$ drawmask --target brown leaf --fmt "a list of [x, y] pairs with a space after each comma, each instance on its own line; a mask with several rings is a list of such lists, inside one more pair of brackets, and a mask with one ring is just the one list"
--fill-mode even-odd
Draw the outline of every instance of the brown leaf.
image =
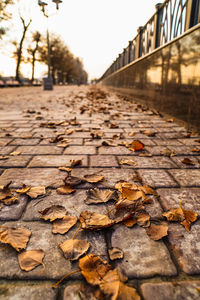
[[57, 234], [55, 233], [63, 234], [67, 233], [71, 227], [72, 228], [77, 222], [77, 217], [69, 216], [71, 215], [67, 215], [65, 216], [61, 219], [55, 220], [53, 223], [52, 233]]
[[8, 155], [15, 156], [20, 155], [22, 153], [18, 151], [14, 151], [12, 152]]
[[50, 220], [50, 222], [51, 222], [57, 219], [61, 219], [65, 216], [67, 211], [66, 211], [65, 207], [64, 207], [60, 205], [53, 205], [50, 207], [46, 208], [43, 210], [42, 210], [38, 212], [42, 214], [41, 218], [45, 220]]
[[177, 209], [172, 209], [167, 212], [163, 213], [162, 215], [166, 217], [168, 221], [184, 221], [185, 218], [183, 209], [181, 208], [175, 208]]
[[57, 193], [62, 195], [74, 193], [76, 190], [75, 190], [69, 185], [63, 185], [60, 187], [58, 187], [56, 191], [57, 191]]
[[67, 185], [74, 186], [79, 185], [82, 181], [82, 179], [74, 176], [69, 175], [64, 179], [64, 183]]
[[91, 131], [90, 136], [91, 134], [92, 139], [101, 139], [103, 136], [104, 135], [103, 132], [97, 131]]
[[200, 152], [200, 148], [190, 148], [190, 151], [193, 152]]
[[0, 160], [5, 160], [9, 159], [9, 156], [1, 155], [0, 156]]
[[116, 198], [116, 194], [115, 191], [107, 190], [102, 190], [95, 188], [87, 191], [87, 199], [85, 201], [86, 204], [99, 203], [105, 203], [112, 199], [114, 199]]
[[17, 228], [4, 226], [0, 226], [0, 242], [4, 243], [9, 244], [19, 252], [20, 250], [25, 249], [30, 237], [31, 233], [32, 232], [27, 229], [22, 227], [21, 228]]
[[115, 248], [108, 249], [109, 258], [112, 260], [120, 259], [124, 257], [124, 255], [123, 251], [119, 248], [115, 247]]
[[5, 205], [9, 206], [14, 204], [19, 203], [19, 201], [18, 197], [13, 196], [13, 197], [3, 199], [3, 200], [0, 201]]
[[69, 129], [65, 131], [65, 135], [71, 135], [74, 131], [74, 129]]
[[39, 186], [35, 187], [31, 187], [26, 193], [30, 198], [34, 198], [34, 199], [38, 197], [38, 196], [45, 195], [46, 193], [45, 187], [43, 186]]
[[31, 187], [27, 186], [24, 184], [23, 184], [21, 189], [17, 189], [16, 192], [20, 194], [25, 194], [29, 191]]
[[153, 195], [157, 195], [157, 194], [151, 187], [147, 186], [138, 186], [139, 190], [143, 191], [144, 193], [148, 195], [148, 194]]
[[44, 251], [40, 249], [35, 249], [37, 250], [28, 250], [23, 252], [18, 255], [18, 259], [19, 263], [21, 269], [26, 271], [30, 271], [32, 270], [41, 264], [44, 266], [43, 261], [44, 255], [45, 255]]
[[189, 165], [195, 165], [195, 162], [188, 158], [184, 158], [181, 162], [184, 164]]
[[185, 220], [179, 223], [182, 223], [180, 224], [184, 226], [187, 231], [190, 231], [191, 223], [195, 222], [198, 216], [198, 214], [193, 211], [189, 210], [183, 210], [185, 218]]
[[66, 167], [62, 166], [58, 168], [61, 172], [62, 171], [71, 172], [72, 170], [73, 169]]
[[140, 296], [137, 294], [136, 289], [133, 288], [126, 285], [120, 281], [120, 276], [117, 269], [113, 269], [115, 270], [109, 270], [105, 275], [100, 283], [100, 288], [104, 294], [108, 297], [110, 297], [107, 299], [116, 300], [140, 300]]
[[140, 151], [144, 148], [144, 144], [140, 141], [138, 140], [134, 140], [131, 144], [129, 148], [131, 151]]
[[82, 160], [70, 160], [70, 167], [74, 167], [77, 166], [82, 165]]
[[131, 218], [123, 222], [126, 227], [133, 227], [136, 223], [137, 225], [137, 219], [133, 217], [134, 218]]
[[166, 148], [167, 149], [165, 149], [159, 152], [164, 156], [169, 157], [172, 157], [176, 155], [175, 151], [171, 150]]
[[90, 255], [85, 256], [79, 260], [79, 266], [81, 270], [82, 275], [84, 276], [88, 283], [92, 284], [93, 285], [99, 285], [102, 281], [103, 278], [106, 274], [111, 268], [111, 266], [105, 261], [104, 261], [99, 257], [93, 254], [88, 254]]
[[112, 220], [106, 215], [99, 214], [94, 212], [84, 211], [85, 212], [81, 212], [79, 220], [81, 224], [82, 229], [86, 229], [97, 230], [108, 227], [112, 226], [114, 223], [114, 221]]
[[85, 175], [84, 177], [85, 181], [89, 182], [90, 183], [96, 183], [102, 181], [104, 178], [104, 176], [95, 174], [91, 174], [89, 175]]
[[142, 133], [150, 137], [154, 137], [156, 134], [156, 132], [145, 130], [147, 131], [141, 131]]
[[144, 212], [140, 212], [139, 214], [138, 212], [136, 219], [137, 217], [137, 224], [140, 226], [145, 228], [150, 226], [150, 217], [148, 213]]
[[67, 240], [59, 245], [64, 254], [65, 258], [71, 260], [76, 260], [85, 253], [87, 252], [90, 246], [90, 243], [84, 240], [80, 240], [70, 239], [71, 240]]
[[136, 190], [124, 187], [122, 187], [122, 195], [123, 199], [126, 199], [131, 201], [135, 201], [141, 198], [144, 199], [145, 199], [145, 194], [144, 192], [140, 190]]
[[134, 160], [130, 159], [126, 159], [128, 160], [122, 160], [121, 159], [120, 164], [124, 165], [123, 164], [131, 165], [132, 166], [136, 166], [137, 164]]
[[168, 226], [164, 224], [157, 225], [153, 224], [151, 224], [150, 227], [146, 228], [146, 232], [149, 237], [153, 240], [159, 240], [163, 238], [163, 237], [168, 235]]
[[131, 137], [133, 137], [136, 133], [133, 131], [131, 131], [131, 133], [130, 131], [128, 135]]

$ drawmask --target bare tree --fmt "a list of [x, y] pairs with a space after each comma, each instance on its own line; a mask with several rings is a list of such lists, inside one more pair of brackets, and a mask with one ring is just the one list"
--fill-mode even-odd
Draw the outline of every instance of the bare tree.
[[37, 61], [36, 55], [38, 51], [39, 47], [39, 43], [41, 40], [41, 35], [39, 31], [37, 31], [32, 33], [32, 43], [36, 44], [35, 45], [34, 47], [30, 46], [28, 47], [27, 51], [30, 55], [31, 57], [32, 71], [32, 75], [31, 82], [35, 81], [34, 80], [35, 66], [36, 59]]

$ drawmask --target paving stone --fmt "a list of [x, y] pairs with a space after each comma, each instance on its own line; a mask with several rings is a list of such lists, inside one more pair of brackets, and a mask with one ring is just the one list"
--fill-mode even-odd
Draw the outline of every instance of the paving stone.
[[[187, 146], [169, 146], [168, 148], [175, 152], [176, 155], [193, 155], [191, 156], [199, 155], [200, 153], [200, 152], [194, 152], [190, 150], [193, 148], [198, 148], [195, 146], [193, 147], [189, 146], [191, 147]], [[199, 148], [200, 150], [200, 147], [198, 147]]]
[[177, 181], [181, 186], [200, 186], [200, 170], [194, 169], [186, 169], [182, 170], [169, 170], [169, 174], [170, 172], [172, 175]]
[[80, 154], [78, 155], [83, 154], [96, 154], [96, 147], [92, 146], [71, 146], [67, 147], [64, 151], [64, 154], [74, 154], [72, 155]]
[[172, 145], [177, 146], [182, 146], [182, 142], [181, 144], [180, 140], [174, 139], [162, 139], [154, 138], [154, 142], [159, 146], [174, 146]]
[[197, 138], [188, 138], [182, 139], [184, 138], [177, 140], [186, 145], [193, 146], [200, 146], [200, 145], [199, 141], [198, 143], [199, 137], [195, 137]]
[[23, 211], [24, 211], [27, 204], [27, 197], [22, 195], [22, 196], [19, 197], [19, 203], [11, 205], [12, 206], [7, 206], [2, 204], [2, 209], [0, 211], [0, 221], [6, 221], [15, 220], [19, 220], [21, 218]]
[[116, 156], [108, 155], [94, 155], [89, 157], [90, 163], [89, 163], [91, 167], [117, 167], [118, 165], [117, 161], [115, 157]]
[[10, 187], [21, 187], [23, 183], [24, 184], [32, 186], [48, 186], [55, 187], [59, 185], [61, 181], [67, 175], [63, 173], [65, 172], [61, 172], [57, 169], [53, 168], [47, 168], [21, 169], [16, 168], [14, 169], [11, 168], [4, 171], [2, 175], [0, 177], [0, 185], [4, 185], [10, 181], [12, 180]]
[[113, 147], [107, 146], [109, 147], [103, 146], [98, 149], [99, 154], [105, 154], [110, 155], [108, 154], [117, 155], [121, 155], [126, 154], [124, 155], [131, 154], [133, 153], [127, 148], [122, 146]]
[[[171, 158], [176, 164], [178, 166], [182, 169], [187, 169], [200, 168], [200, 156], [196, 156], [190, 157], [192, 156], [188, 156], [184, 155], [186, 156], [175, 156]], [[182, 162], [185, 158], [190, 159], [194, 164], [195, 165], [191, 165], [183, 163]]]
[[0, 147], [0, 155], [6, 155], [10, 153], [11, 152], [13, 152], [16, 147], [14, 146], [3, 146], [5, 147]]
[[61, 148], [54, 146], [24, 146], [20, 146], [15, 150], [21, 152], [21, 154], [30, 154], [34, 155], [55, 154], [61, 154], [63, 152], [63, 148]]
[[[42, 221], [40, 222], [14, 222], [4, 223], [3, 226], [7, 226], [24, 227], [30, 230], [32, 234], [28, 243], [26, 250], [37, 249], [43, 249], [45, 253], [44, 261], [45, 267], [45, 271], [41, 265], [31, 271], [27, 272], [20, 270], [17, 258], [17, 254], [15, 250], [10, 246], [5, 244], [1, 244], [0, 247], [1, 272], [0, 277], [2, 278], [17, 279], [15, 278], [32, 279], [43, 279], [41, 278], [50, 279], [59, 279], [65, 275], [73, 271], [78, 269], [78, 263], [76, 262], [71, 263], [69, 260], [65, 259], [63, 254], [60, 248], [59, 249], [59, 244], [63, 242], [67, 239], [71, 239], [77, 228], [73, 230], [66, 235], [52, 234], [52, 224], [49, 222]], [[106, 246], [103, 234], [100, 232], [92, 232], [87, 234], [87, 239], [91, 244], [90, 248], [90, 252], [97, 255], [101, 255], [103, 259], [107, 258], [107, 253]], [[78, 234], [77, 238], [86, 239], [86, 233], [85, 232]], [[82, 276], [79, 273], [78, 277]]]
[[30, 160], [31, 158], [31, 156], [25, 156], [20, 155], [16, 156], [11, 156], [7, 159], [6, 160], [2, 160], [0, 164], [1, 164], [1, 167], [26, 167], [26, 166]]
[[49, 155], [47, 156], [43, 155], [41, 156], [40, 155], [33, 157], [33, 158], [28, 166], [29, 167], [53, 167], [68, 166], [68, 168], [71, 164], [70, 160], [82, 160], [82, 165], [80, 165], [84, 167], [88, 166], [88, 160], [86, 155], [70, 155], [72, 156], [66, 155]]
[[[69, 138], [71, 137], [67, 138], [68, 140], [68, 144], [71, 145], [82, 145], [83, 143], [83, 139], [79, 138]], [[52, 140], [50, 139], [41, 139], [40, 145], [56, 145], [56, 143], [49, 142]]]
[[200, 215], [200, 188], [192, 188], [188, 189], [184, 188], [174, 189], [175, 188], [171, 188], [169, 189], [158, 189], [157, 191], [160, 196], [160, 200], [165, 210], [167, 210], [180, 207], [180, 201], [181, 203], [181, 207], [184, 209], [189, 210], [193, 210]]
[[39, 143], [40, 139], [19, 139], [17, 138], [13, 140], [10, 144], [11, 145], [18, 145], [22, 146], [23, 144], [23, 146], [36, 145]]
[[13, 140], [9, 138], [1, 138], [0, 141], [0, 147], [4, 147], [5, 146]]
[[9, 300], [15, 299], [16, 300], [24, 299], [25, 300], [32, 300], [41, 299], [56, 300], [57, 298], [57, 290], [52, 288], [52, 283], [46, 284], [45, 283], [41, 284], [34, 285], [26, 282], [25, 284], [23, 283], [15, 284], [17, 283], [7, 284], [0, 284], [0, 299]]
[[144, 283], [140, 286], [142, 294], [144, 300], [150, 300], [154, 299], [159, 300], [197, 300], [199, 299], [199, 295], [200, 281], [184, 281], [180, 282], [173, 282], [151, 283]]
[[[158, 156], [150, 157], [142, 157], [134, 156], [131, 158], [131, 156], [127, 157], [123, 156], [118, 156], [119, 161], [126, 159], [132, 159], [136, 162], [135, 168], [145, 169], [146, 168], [151, 169], [155, 168], [162, 169], [166, 168], [167, 169], [174, 168], [177, 166], [167, 157]], [[133, 166], [125, 165], [121, 165], [121, 167], [128, 167], [133, 168], [133, 167]]]
[[182, 225], [173, 223], [169, 224], [168, 237], [169, 242], [172, 249], [175, 255], [182, 270], [187, 274], [192, 275], [196, 274], [200, 274], [200, 237], [199, 233], [200, 227], [200, 223], [198, 220], [196, 223], [191, 226], [191, 230], [190, 232], [186, 231], [186, 230]]
[[153, 187], [177, 187], [178, 185], [173, 179], [165, 170], [156, 169], [154, 170], [138, 170], [139, 175], [142, 177], [143, 183], [149, 185]]
[[79, 216], [81, 212], [86, 210], [99, 213], [107, 213], [106, 209], [107, 205], [103, 204], [95, 205], [89, 205], [85, 204], [84, 200], [86, 199], [86, 191], [84, 190], [78, 190], [74, 193], [70, 195], [59, 195], [56, 191], [52, 190], [50, 195], [41, 199], [32, 200], [28, 203], [27, 207], [23, 216], [24, 221], [41, 220], [39, 211], [43, 209], [52, 205], [61, 205], [65, 207], [69, 214], [75, 216], [79, 217]]
[[170, 257], [170, 255], [163, 241], [154, 241], [150, 239], [146, 233], [145, 229], [137, 226], [137, 225], [132, 228], [128, 228], [121, 225], [115, 229], [112, 235], [111, 241], [112, 247], [117, 247], [123, 250], [124, 254], [124, 258], [116, 262], [117, 267], [121, 270], [123, 274], [124, 274], [130, 278], [140, 278], [151, 277], [155, 275], [168, 276], [176, 275], [177, 273], [176, 269]]

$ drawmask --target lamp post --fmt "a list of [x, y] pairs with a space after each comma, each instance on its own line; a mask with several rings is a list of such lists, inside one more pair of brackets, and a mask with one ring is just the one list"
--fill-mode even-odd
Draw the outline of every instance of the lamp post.
[[[48, 21], [47, 24], [47, 48], [48, 54], [47, 52], [48, 68], [48, 77], [46, 78], [44, 78], [44, 90], [53, 90], [53, 80], [52, 80], [50, 68], [51, 68], [50, 50], [50, 43], [49, 36], [48, 25]], [[43, 2], [45, 1], [38, 0], [38, 4], [41, 8], [41, 10], [46, 18], [47, 18], [47, 22], [49, 17], [49, 16], [47, 12], [46, 13], [46, 8], [48, 4], [49, 3]], [[56, 5], [56, 9], [58, 10], [59, 8], [59, 4], [62, 3], [62, 0], [52, 0]]]

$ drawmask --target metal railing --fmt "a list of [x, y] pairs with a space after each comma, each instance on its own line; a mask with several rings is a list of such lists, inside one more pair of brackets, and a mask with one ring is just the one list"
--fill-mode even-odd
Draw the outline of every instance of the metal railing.
[[143, 27], [138, 27], [138, 32], [136, 36], [120, 54], [99, 80], [101, 80], [110, 75], [116, 71], [129, 64], [139, 58], [145, 55], [150, 53], [157, 48], [164, 45], [182, 34], [190, 28], [194, 26], [200, 22], [200, 0], [167, 0], [162, 3], [158, 3], [156, 6], [156, 12]]

